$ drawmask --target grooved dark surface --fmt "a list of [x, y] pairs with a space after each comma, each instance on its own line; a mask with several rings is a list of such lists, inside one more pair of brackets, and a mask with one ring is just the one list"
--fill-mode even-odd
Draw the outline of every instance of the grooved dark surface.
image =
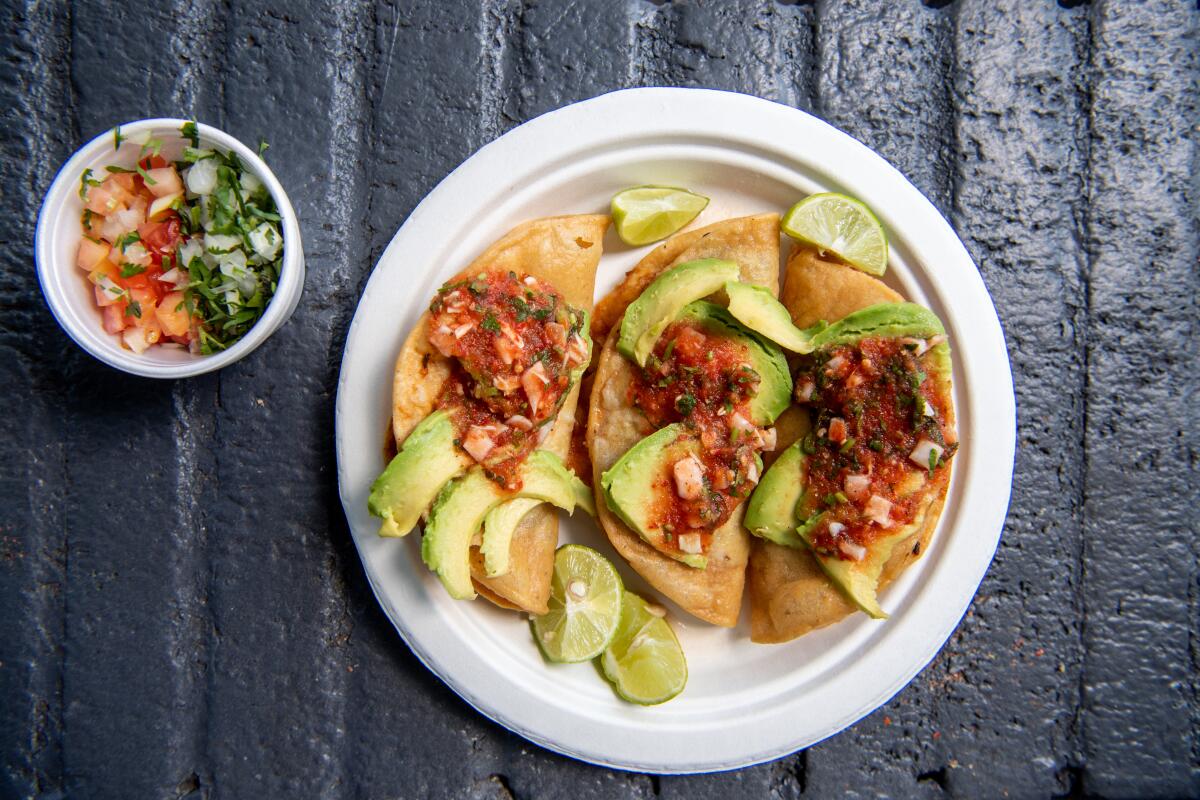
[[[136, 1], [126, 3], [6, 2], [0, 38], [0, 381], [0, 609], [0, 797], [304, 797], [571, 798], [1200, 796], [1200, 667], [1197, 292], [1200, 287], [1199, 154], [1200, 11], [1194, 3], [992, 1], [705, 2], [452, 0], [439, 3]], [[332, 436], [334, 383], [357, 293], [393, 233], [429, 189], [478, 147], [533, 116], [606, 91], [636, 85], [704, 86], [742, 91], [811, 111], [881, 152], [946, 213], [979, 265], [1005, 327], [1020, 412], [1013, 500], [998, 555], [964, 621], [932, 664], [885, 706], [837, 737], [773, 763], [722, 775], [660, 778], [595, 768], [548, 753], [483, 719], [429, 674], [402, 644], [370, 594], [337, 500]], [[39, 294], [31, 256], [37, 207], [56, 170], [82, 142], [124, 119], [193, 115], [250, 142], [270, 140], [269, 159], [300, 214], [309, 276], [294, 318], [249, 358], [212, 376], [174, 383], [135, 379], [100, 366], [61, 334]]]

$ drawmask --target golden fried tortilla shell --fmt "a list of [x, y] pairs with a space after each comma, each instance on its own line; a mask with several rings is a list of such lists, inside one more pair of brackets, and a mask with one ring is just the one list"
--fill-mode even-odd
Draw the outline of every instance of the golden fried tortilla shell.
[[[809, 550], [785, 547], [754, 537], [748, 573], [752, 641], [759, 643], [781, 643], [834, 623], [858, 610], [828, 579]], [[821, 259], [812, 248], [797, 247], [787, 261], [782, 299], [797, 325], [804, 328], [820, 320], [835, 321], [858, 309], [883, 302], [900, 302], [904, 298], [878, 280], [845, 265]], [[911, 536], [897, 544], [881, 575], [879, 586], [882, 590], [926, 550], [944, 505], [949, 472], [943, 471], [929, 494], [921, 523]], [[778, 450], [788, 446], [806, 432], [806, 426], [780, 432]], [[953, 426], [953, 410], [951, 406], [949, 424]], [[941, 390], [949, 394], [948, 381]]]
[[779, 215], [769, 214], [730, 220], [674, 237], [647, 255], [597, 308], [615, 316], [598, 360], [588, 416], [587, 442], [591, 457], [599, 520], [613, 546], [647, 582], [694, 616], [716, 625], [735, 626], [739, 615], [749, 552], [749, 536], [741, 524], [745, 504], [739, 506], [729, 521], [715, 531], [706, 569], [695, 569], [656, 551], [610, 512], [600, 489], [600, 475], [652, 429], [641, 413], [628, 404], [628, 390], [634, 374], [631, 364], [615, 350], [620, 320], [626, 308], [659, 273], [676, 264], [707, 257], [730, 259], [740, 265], [742, 279], [778, 290]]
[[[453, 279], [463, 279], [486, 269], [509, 270], [533, 275], [555, 287], [570, 305], [592, 310], [595, 275], [609, 218], [603, 215], [578, 215], [538, 219], [517, 226], [489, 248]], [[472, 579], [488, 591], [480, 592], [488, 599], [502, 598], [501, 606], [516, 607], [535, 613], [545, 613], [553, 567], [553, 554], [557, 540], [557, 515], [543, 505], [528, 513], [515, 531], [511, 547], [509, 573], [495, 578], [485, 578], [477, 549], [472, 550]], [[432, 411], [451, 365], [428, 341], [428, 313], [424, 313], [406, 341], [396, 362], [393, 387], [393, 428], [397, 443], [402, 443], [415, 426]], [[546, 441], [541, 446], [566, 459], [579, 395], [577, 386], [567, 397]]]

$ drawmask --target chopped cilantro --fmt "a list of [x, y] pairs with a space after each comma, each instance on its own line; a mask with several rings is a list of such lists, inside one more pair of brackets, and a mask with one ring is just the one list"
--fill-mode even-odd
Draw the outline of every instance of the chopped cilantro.
[[129, 278], [140, 274], [146, 271], [146, 266], [125, 262], [120, 265], [120, 273], [123, 278]]
[[877, 452], [881, 452], [884, 448], [883, 442], [880, 439], [876, 438], [867, 443], [869, 448]]
[[181, 127], [181, 135], [190, 141], [193, 148], [199, 148], [199, 135], [197, 125], [195, 121], [187, 121]]
[[939, 462], [939, 455], [936, 449], [931, 448], [929, 453], [928, 468], [931, 477]]
[[125, 138], [121, 133], [120, 126], [116, 126], [113, 130], [114, 146], [114, 150], [118, 150]]
[[270, 145], [266, 140], [260, 138], [257, 149], [257, 154], [261, 159]]
[[839, 452], [844, 453], [849, 452], [854, 446], [856, 442], [856, 438], [851, 436], [846, 438], [846, 439], [840, 447]]
[[671, 339], [667, 344], [664, 351], [661, 359], [664, 363], [670, 359], [676, 344], [676, 339]]
[[675, 406], [677, 411], [685, 416], [690, 415], [695, 408], [697, 401], [695, 397], [690, 393], [684, 393], [677, 397], [675, 401]]
[[552, 313], [552, 309], [550, 308], [536, 309], [533, 313], [534, 318], [543, 322], [549, 319]]
[[530, 317], [530, 309], [527, 303], [519, 297], [512, 297], [511, 300], [512, 305], [516, 308], [516, 313], [515, 318], [517, 322], [524, 322]]
[[135, 300], [131, 300], [125, 310], [124, 316], [133, 316], [140, 319], [142, 315], [142, 310], [139, 302]]
[[480, 327], [484, 330], [494, 333], [499, 333], [501, 329], [497, 319], [494, 314], [488, 313], [480, 323]]
[[84, 170], [81, 179], [79, 194], [80, 200], [86, 200], [88, 187], [101, 185], [101, 181], [93, 177], [93, 173], [90, 168]]

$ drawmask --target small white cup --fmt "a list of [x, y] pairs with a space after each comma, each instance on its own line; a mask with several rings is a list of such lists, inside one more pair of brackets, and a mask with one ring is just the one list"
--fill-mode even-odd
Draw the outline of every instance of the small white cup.
[[[78, 150], [60, 170], [41, 205], [36, 232], [35, 253], [40, 286], [57, 321], [76, 343], [104, 363], [126, 372], [147, 377], [174, 379], [207, 373], [237, 361], [258, 347], [292, 315], [302, 293], [305, 269], [298, 218], [284, 190], [265, 162], [237, 139], [213, 127], [197, 123], [201, 147], [235, 153], [244, 166], [268, 188], [282, 220], [283, 257], [276, 291], [260, 319], [239, 341], [225, 351], [209, 355], [193, 354], [182, 348], [152, 347], [140, 355], [122, 347], [119, 335], [105, 332], [101, 310], [96, 304], [93, 289], [85, 273], [76, 266], [76, 253], [83, 231], [80, 221], [84, 205], [79, 196], [80, 181], [85, 168], [102, 178], [105, 165], [131, 166], [137, 159], [141, 146], [127, 140], [115, 151], [112, 131], [100, 135]], [[161, 154], [169, 160], [178, 160], [186, 143], [180, 132], [187, 119], [150, 119], [120, 125], [122, 138], [140, 140], [147, 134], [163, 142]]]

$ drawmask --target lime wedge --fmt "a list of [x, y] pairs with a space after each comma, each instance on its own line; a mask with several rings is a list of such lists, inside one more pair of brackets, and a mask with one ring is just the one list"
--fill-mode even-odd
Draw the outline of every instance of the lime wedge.
[[604, 650], [601, 660], [601, 669], [623, 699], [637, 704], [650, 705], [661, 703], [671, 699], [680, 693], [686, 685], [688, 675], [686, 661], [678, 640], [666, 619], [651, 612], [650, 607], [641, 597], [625, 591], [620, 616], [620, 624], [610, 645]]
[[645, 245], [668, 237], [693, 220], [708, 204], [709, 198], [679, 188], [654, 186], [642, 186], [624, 190], [613, 197], [611, 205], [612, 216], [619, 236], [625, 243], [635, 246]]
[[532, 633], [546, 659], [553, 662], [579, 662], [594, 658], [604, 651], [612, 639], [621, 617], [623, 587], [621, 579], [612, 564], [595, 550], [584, 546], [568, 544], [556, 550], [548, 613], [531, 618]]
[[838, 193], [822, 193], [809, 196], [792, 207], [785, 216], [781, 225], [783, 231], [791, 237], [815, 246], [821, 253], [831, 252], [851, 266], [872, 275], [881, 275], [886, 271], [888, 256], [888, 244], [882, 225], [866, 205], [853, 198]]

